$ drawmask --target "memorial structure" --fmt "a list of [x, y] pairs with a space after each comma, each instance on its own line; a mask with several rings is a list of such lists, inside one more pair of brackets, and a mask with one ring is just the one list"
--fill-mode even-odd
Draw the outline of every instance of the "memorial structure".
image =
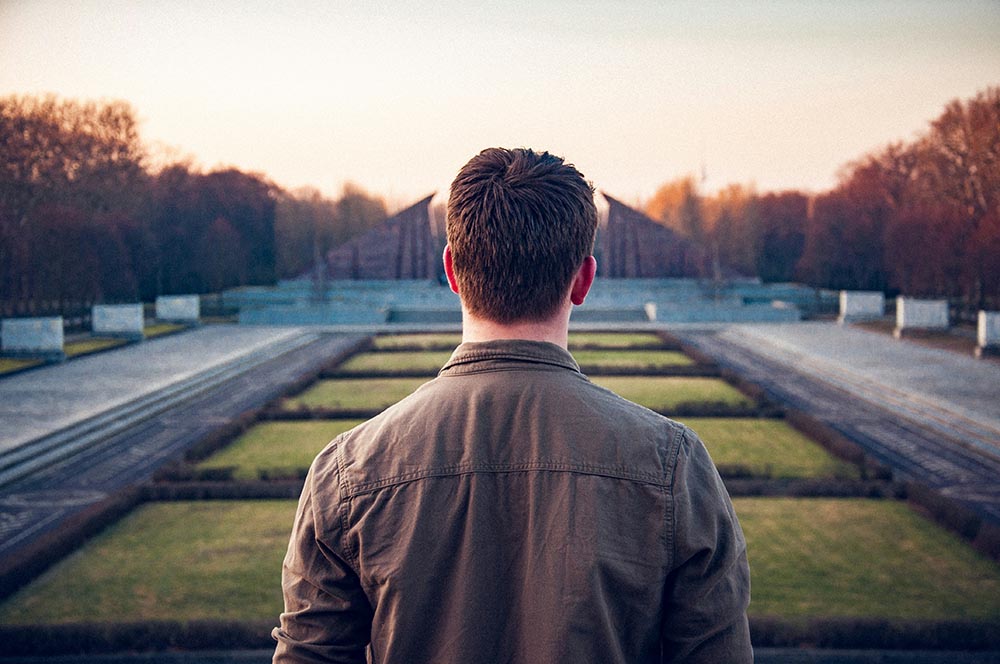
[[842, 290], [839, 296], [839, 311], [838, 322], [842, 324], [857, 321], [879, 319], [885, 314], [885, 301], [883, 292], [869, 291], [850, 291]]
[[[369, 326], [376, 325], [435, 324], [458, 326], [461, 320], [459, 299], [446, 285], [441, 258], [445, 243], [447, 189], [424, 198], [364, 234], [328, 252], [323, 263], [297, 279], [280, 282], [276, 288], [238, 288], [223, 293], [224, 307], [238, 309], [240, 324]], [[571, 323], [585, 325], [626, 322], [632, 324], [657, 323], [785, 322], [799, 320], [803, 311], [833, 305], [834, 294], [792, 284], [762, 284], [758, 280], [740, 277], [723, 266], [713, 265], [705, 249], [614, 198], [600, 193], [595, 195], [599, 218], [594, 252], [598, 263], [598, 278], [584, 307], [574, 311]]]
[[198, 323], [200, 316], [200, 298], [196, 295], [175, 295], [173, 296], [157, 296], [155, 304], [155, 315], [158, 320], [171, 322], [186, 323]]
[[895, 337], [900, 338], [907, 333], [915, 331], [940, 331], [947, 330], [949, 326], [948, 305], [946, 300], [924, 300], [899, 296], [896, 301], [896, 326], [894, 332]]
[[110, 305], [96, 305], [92, 308], [91, 329], [94, 334], [121, 337], [134, 340], [142, 339], [144, 327], [144, 312], [142, 303], [134, 304]]
[[978, 311], [977, 326], [977, 346], [975, 352], [976, 357], [1000, 355], [1000, 312], [982, 311]]
[[63, 317], [52, 317], [7, 319], [0, 321], [0, 350], [5, 355], [19, 357], [38, 357], [48, 360], [60, 360], [64, 358], [64, 340]]

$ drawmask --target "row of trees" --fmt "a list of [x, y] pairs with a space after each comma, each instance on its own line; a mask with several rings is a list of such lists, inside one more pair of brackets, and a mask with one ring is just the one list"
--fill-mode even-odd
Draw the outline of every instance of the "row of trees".
[[385, 204], [356, 187], [347, 186], [339, 200], [328, 200], [315, 191], [285, 192], [261, 175], [230, 168], [205, 172], [184, 161], [154, 168], [140, 137], [134, 111], [123, 102], [81, 102], [51, 97], [11, 96], [0, 98], [0, 315], [64, 311], [73, 303], [151, 300], [158, 294], [210, 292], [241, 285], [274, 283], [277, 278], [299, 276], [330, 248], [386, 219]]
[[[206, 173], [183, 161], [155, 168], [140, 138], [134, 111], [123, 102], [80, 102], [52, 97], [0, 97], [0, 315], [27, 313], [71, 302], [152, 300], [158, 294], [216, 291], [240, 285], [263, 284], [309, 272], [328, 251], [386, 219], [384, 201], [348, 184], [336, 201], [314, 190], [284, 191], [261, 175], [227, 168]], [[752, 187], [732, 185], [709, 197], [701, 194], [693, 177], [666, 183], [646, 205], [649, 215], [710, 249], [711, 261], [702, 268], [705, 277], [735, 273], [758, 276], [765, 281], [803, 281], [819, 287], [876, 290], [963, 299], [972, 306], [1000, 306], [1000, 88], [993, 87], [966, 101], [953, 101], [914, 142], [893, 144], [847, 165], [835, 189], [815, 196], [796, 191], [758, 194]]]
[[715, 262], [704, 267], [705, 277], [718, 273], [720, 266], [745, 275], [755, 275], [766, 281], [802, 281], [821, 288], [874, 290], [918, 296], [955, 298], [974, 308], [1000, 308], [1000, 87], [992, 87], [966, 101], [952, 101], [922, 135], [910, 142], [893, 144], [846, 165], [835, 189], [812, 197], [799, 191], [759, 194], [751, 187], [732, 185], [711, 196], [701, 196], [694, 178], [683, 178], [663, 185], [645, 207], [649, 216], [711, 248]]

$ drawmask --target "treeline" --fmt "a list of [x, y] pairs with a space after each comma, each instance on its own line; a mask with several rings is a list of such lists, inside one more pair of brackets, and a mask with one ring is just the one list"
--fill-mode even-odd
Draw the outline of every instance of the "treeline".
[[846, 165], [835, 189], [812, 197], [799, 191], [759, 194], [751, 187], [733, 185], [712, 196], [700, 196], [695, 180], [690, 177], [664, 184], [645, 208], [651, 217], [710, 247], [713, 262], [704, 266], [705, 277], [729, 270], [770, 281], [798, 281], [825, 288], [877, 290], [893, 295], [952, 298], [974, 308], [1000, 308], [1000, 87], [991, 87], [966, 101], [952, 101], [916, 140], [893, 144]]
[[205, 293], [237, 286], [273, 284], [277, 278], [300, 276], [331, 248], [386, 219], [385, 203], [356, 187], [346, 186], [340, 200], [327, 199], [315, 191], [286, 192], [261, 175], [228, 168], [206, 172], [185, 161], [155, 167], [141, 139], [134, 110], [124, 102], [83, 102], [52, 97], [12, 96], [0, 98], [0, 315], [58, 313], [82, 303], [151, 300], [160, 294]]

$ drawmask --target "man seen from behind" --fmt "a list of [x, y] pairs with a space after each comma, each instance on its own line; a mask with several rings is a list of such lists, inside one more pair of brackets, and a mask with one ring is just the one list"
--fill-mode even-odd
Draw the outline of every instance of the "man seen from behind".
[[525, 149], [487, 149], [465, 164], [451, 186], [447, 215], [446, 276], [463, 304], [463, 341], [436, 378], [378, 416], [333, 440], [313, 463], [301, 497], [282, 576], [285, 604], [274, 662], [482, 663], [539, 664], [698, 662], [725, 664], [753, 662], [745, 611], [749, 602], [749, 575], [744, 538], [727, 493], [703, 444], [690, 429], [592, 384], [567, 350], [570, 311], [585, 300], [597, 270], [593, 252], [597, 221], [592, 188], [574, 167], [553, 155]]

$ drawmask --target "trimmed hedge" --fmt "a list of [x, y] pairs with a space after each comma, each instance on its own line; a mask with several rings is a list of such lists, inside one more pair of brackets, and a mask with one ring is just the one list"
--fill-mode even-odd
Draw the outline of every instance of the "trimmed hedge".
[[291, 480], [269, 481], [264, 480], [252, 481], [182, 481], [160, 482], [142, 487], [142, 498], [147, 501], [228, 500], [275, 499], [299, 499], [304, 482], [300, 478]]
[[973, 510], [955, 499], [944, 496], [937, 491], [919, 483], [913, 482], [907, 484], [907, 494], [911, 507], [926, 514], [934, 521], [968, 541], [972, 547], [995, 560], [1000, 561], [1000, 525], [986, 521]]
[[873, 498], [899, 500], [907, 497], [906, 486], [902, 484], [873, 480], [859, 480], [818, 478], [806, 479], [775, 479], [727, 476], [724, 468], [719, 468], [728, 492], [734, 497], [785, 497], [808, 498]]
[[[35, 540], [29, 545], [12, 555], [0, 560], [0, 600], [6, 599], [57, 562], [130, 512], [142, 502], [142, 493], [137, 489], [129, 489], [121, 492], [66, 518], [58, 528]], [[0, 645], [4, 642], [0, 636]]]
[[[276, 615], [274, 621], [192, 621], [188, 622], [156, 621], [109, 624], [103, 623], [84, 623], [60, 625], [0, 626], [0, 641], [6, 656], [27, 656], [76, 655], [123, 652], [263, 649], [275, 646], [270, 634], [279, 619]], [[1000, 623], [965, 621], [901, 621], [829, 618], [799, 621], [759, 617], [750, 619], [751, 636], [755, 647], [817, 648], [834, 649], [866, 649], [982, 651], [1000, 649]]]
[[270, 634], [278, 619], [276, 615], [274, 621], [243, 622], [239, 621], [163, 621], [14, 626], [0, 625], [0, 640], [3, 656], [15, 656], [78, 655], [123, 652], [143, 652], [169, 650], [225, 650], [274, 648], [274, 642]]
[[848, 649], [946, 650], [965, 651], [1000, 649], [1000, 622], [960, 621], [928, 621], [834, 618], [821, 618], [799, 621], [792, 621], [778, 618], [756, 617], [750, 620], [751, 637], [755, 647], [774, 647]]

